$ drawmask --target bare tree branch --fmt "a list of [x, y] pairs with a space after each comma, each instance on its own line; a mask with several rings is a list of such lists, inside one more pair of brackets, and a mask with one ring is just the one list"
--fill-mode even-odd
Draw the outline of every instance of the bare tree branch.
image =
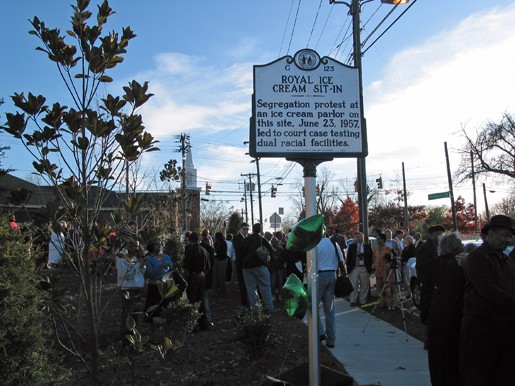
[[462, 157], [459, 167], [455, 174], [457, 179], [461, 182], [471, 177], [472, 170], [471, 157], [471, 153], [476, 175], [489, 175], [494, 174], [502, 177], [515, 178], [515, 119], [509, 114], [505, 112], [500, 122], [489, 122], [483, 127], [476, 131], [476, 138], [474, 139], [468, 134], [464, 127], [462, 127], [462, 133], [467, 142], [460, 151]]

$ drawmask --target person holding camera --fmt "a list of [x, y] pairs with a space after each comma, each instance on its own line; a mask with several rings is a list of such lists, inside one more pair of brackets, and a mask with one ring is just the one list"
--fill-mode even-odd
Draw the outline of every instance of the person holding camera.
[[364, 235], [361, 233], [357, 233], [355, 237], [355, 242], [349, 246], [346, 260], [347, 270], [349, 273], [349, 277], [354, 289], [350, 296], [350, 303], [351, 307], [357, 306], [358, 298], [361, 305], [366, 304], [369, 290], [370, 288], [370, 275], [372, 271], [372, 266], [373, 252], [370, 243], [364, 243]]
[[396, 267], [396, 261], [391, 248], [386, 244], [387, 238], [384, 233], [379, 233], [377, 236], [377, 244], [374, 253], [374, 264], [376, 280], [376, 290], [380, 296], [379, 303], [380, 307], [387, 307], [389, 311], [394, 309], [395, 299], [395, 281], [396, 279], [394, 270]]

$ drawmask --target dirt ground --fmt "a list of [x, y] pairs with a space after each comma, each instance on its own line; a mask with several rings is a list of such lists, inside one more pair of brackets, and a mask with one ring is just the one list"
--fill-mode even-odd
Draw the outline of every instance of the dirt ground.
[[[208, 330], [189, 334], [183, 340], [184, 347], [171, 355], [169, 359], [163, 360], [155, 351], [148, 351], [136, 363], [135, 385], [194, 385], [198, 386], [237, 385], [263, 385], [267, 376], [280, 378], [280, 374], [309, 361], [308, 328], [301, 320], [287, 316], [284, 311], [274, 312], [271, 316], [278, 343], [276, 347], [271, 347], [258, 358], [250, 359], [244, 346], [237, 338], [237, 323], [236, 316], [239, 309], [239, 295], [237, 284], [227, 284], [227, 294], [222, 297], [210, 297], [214, 326]], [[107, 313], [103, 325], [107, 327], [102, 330], [100, 343], [103, 349], [115, 342], [119, 324], [119, 301], [115, 301]], [[115, 366], [108, 361], [104, 361], [101, 367], [101, 378], [104, 384], [123, 385], [130, 384], [129, 370], [128, 366]], [[376, 307], [373, 315], [399, 328], [404, 330], [403, 317], [400, 310], [389, 311]], [[418, 339], [423, 339], [423, 329], [417, 315], [407, 311], [404, 314], [408, 334]], [[329, 349], [321, 344], [319, 354], [320, 364], [346, 374], [345, 367], [333, 357]], [[73, 367], [74, 379], [79, 380], [77, 384], [92, 385], [83, 367], [78, 361], [67, 361], [67, 366]], [[369, 312], [373, 311], [374, 297], [363, 309]], [[111, 290], [115, 289], [114, 276]], [[143, 325], [141, 331], [146, 332]]]

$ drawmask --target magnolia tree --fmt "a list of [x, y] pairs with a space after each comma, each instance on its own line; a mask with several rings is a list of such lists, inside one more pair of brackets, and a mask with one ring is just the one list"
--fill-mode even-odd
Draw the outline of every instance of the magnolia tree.
[[[2, 128], [20, 141], [33, 158], [34, 169], [50, 184], [54, 186], [67, 219], [74, 227], [76, 234], [74, 249], [77, 253], [71, 260], [80, 275], [90, 352], [89, 369], [93, 376], [98, 377], [99, 363], [98, 337], [102, 312], [99, 306], [96, 283], [97, 279], [91, 276], [91, 258], [95, 256], [101, 247], [105, 248], [111, 229], [100, 221], [100, 210], [111, 191], [126, 177], [128, 168], [145, 153], [157, 150], [153, 136], [144, 129], [142, 117], [137, 111], [151, 98], [147, 82], [141, 84], [134, 80], [124, 87], [122, 96], [100, 95], [100, 91], [113, 80], [109, 75], [110, 71], [124, 61], [123, 57], [130, 41], [136, 36], [129, 27], [122, 29], [121, 33], [114, 32], [104, 33], [104, 26], [113, 12], [106, 0], [99, 6], [94, 18], [87, 0], [77, 0], [71, 19], [71, 28], [63, 35], [59, 29], [49, 28], [35, 16], [31, 23], [33, 29], [29, 32], [39, 40], [38, 50], [46, 54], [49, 60], [55, 63], [58, 74], [69, 94], [65, 104], [58, 101], [47, 101], [46, 96], [29, 93], [15, 93], [11, 98], [18, 111], [6, 114], [6, 122]], [[139, 201], [129, 198], [123, 205], [123, 215], [117, 216], [117, 221], [127, 221], [127, 214], [136, 214], [139, 210]]]

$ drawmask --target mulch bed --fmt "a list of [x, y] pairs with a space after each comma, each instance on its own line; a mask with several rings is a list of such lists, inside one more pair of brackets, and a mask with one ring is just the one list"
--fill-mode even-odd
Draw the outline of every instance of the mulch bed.
[[[268, 376], [277, 377], [291, 369], [309, 362], [308, 328], [301, 320], [287, 316], [284, 311], [276, 311], [271, 316], [278, 343], [275, 347], [270, 347], [256, 358], [250, 358], [243, 344], [237, 338], [238, 321], [236, 317], [240, 308], [237, 284], [227, 284], [227, 294], [222, 297], [210, 297], [210, 304], [213, 315], [214, 326], [208, 330], [186, 335], [183, 340], [184, 347], [164, 360], [154, 350], [149, 350], [138, 359], [135, 372], [135, 385], [193, 385], [197, 386], [234, 385], [263, 385]], [[116, 298], [111, 304], [104, 318], [100, 342], [103, 349], [116, 341], [119, 327], [120, 303]], [[114, 364], [108, 361], [103, 361], [100, 376], [104, 384], [124, 385], [130, 384], [129, 367]], [[73, 379], [81, 381], [73, 384], [90, 385], [94, 384], [88, 377], [84, 368], [80, 362], [67, 357], [64, 364], [73, 370]], [[320, 364], [338, 372], [346, 373], [344, 366], [336, 360], [325, 346], [321, 345], [319, 352]], [[114, 275], [106, 293], [103, 298], [109, 298], [109, 292], [115, 291]], [[142, 322], [140, 328], [144, 334], [148, 326]]]

